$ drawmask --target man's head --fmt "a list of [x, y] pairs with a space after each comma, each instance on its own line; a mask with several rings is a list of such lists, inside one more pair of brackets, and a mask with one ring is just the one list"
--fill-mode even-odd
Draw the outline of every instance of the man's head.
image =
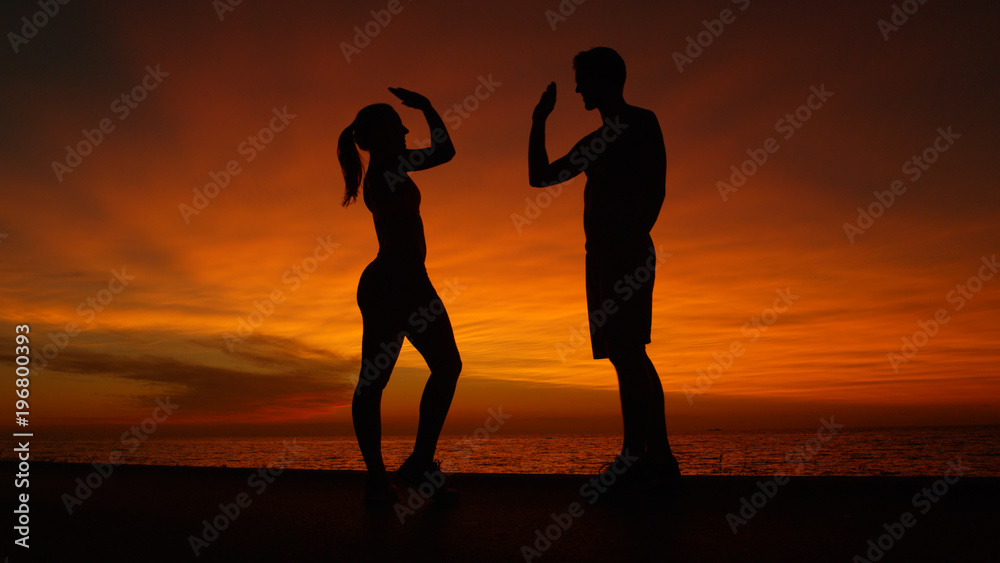
[[573, 66], [576, 72], [576, 92], [582, 95], [586, 109], [590, 110], [613, 103], [621, 102], [623, 96], [623, 92], [626, 76], [626, 67], [624, 61], [618, 53], [609, 47], [598, 47], [589, 50], [580, 52], [574, 57]]

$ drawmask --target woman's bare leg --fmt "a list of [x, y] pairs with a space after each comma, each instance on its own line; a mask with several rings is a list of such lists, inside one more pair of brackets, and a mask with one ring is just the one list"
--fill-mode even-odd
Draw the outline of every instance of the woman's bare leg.
[[352, 415], [356, 437], [369, 474], [382, 474], [386, 471], [381, 449], [381, 397], [397, 359], [402, 338], [390, 324], [369, 314], [365, 319], [362, 347], [362, 366], [352, 403]]
[[419, 424], [412, 459], [421, 464], [432, 463], [439, 437], [452, 402], [461, 370], [462, 364], [455, 340], [452, 325], [442, 302], [435, 294], [425, 320], [429, 319], [423, 331], [412, 331], [407, 337], [425, 360], [431, 372], [421, 397]]

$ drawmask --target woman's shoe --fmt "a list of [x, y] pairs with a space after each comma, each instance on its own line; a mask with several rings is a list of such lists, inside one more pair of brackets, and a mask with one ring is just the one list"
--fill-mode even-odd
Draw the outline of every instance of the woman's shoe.
[[406, 460], [397, 471], [397, 475], [414, 489], [423, 497], [432, 499], [440, 503], [448, 503], [457, 501], [458, 492], [448, 486], [447, 479], [437, 460], [426, 463], [417, 462], [411, 457]]
[[396, 487], [389, 478], [388, 474], [384, 474], [378, 475], [369, 475], [366, 481], [364, 496], [364, 505], [375, 508], [385, 508], [394, 505], [398, 499], [398, 491]]

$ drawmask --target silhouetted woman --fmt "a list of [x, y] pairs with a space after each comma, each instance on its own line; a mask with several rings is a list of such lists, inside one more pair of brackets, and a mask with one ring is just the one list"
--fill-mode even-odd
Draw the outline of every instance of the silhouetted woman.
[[[385, 103], [364, 107], [340, 136], [337, 150], [346, 185], [344, 207], [355, 201], [362, 185], [364, 202], [372, 214], [379, 245], [378, 254], [361, 275], [356, 299], [363, 317], [362, 366], [352, 405], [354, 429], [368, 472], [364, 498], [367, 504], [386, 505], [396, 502], [397, 490], [388, 476], [381, 452], [381, 430], [380, 401], [405, 337], [425, 359], [431, 371], [420, 402], [418, 431], [413, 452], [396, 473], [414, 488], [429, 481], [437, 499], [453, 498], [455, 493], [448, 488], [433, 454], [453, 397], [462, 365], [448, 314], [429, 279], [424, 264], [426, 249], [422, 220], [419, 213], [420, 193], [407, 172], [423, 170], [448, 162], [456, 152], [439, 115], [424, 96], [401, 88], [388, 88], [405, 105], [422, 111], [431, 130], [431, 148], [407, 150], [404, 136], [409, 132], [394, 109]], [[357, 147], [369, 153], [368, 166], [365, 172]]]

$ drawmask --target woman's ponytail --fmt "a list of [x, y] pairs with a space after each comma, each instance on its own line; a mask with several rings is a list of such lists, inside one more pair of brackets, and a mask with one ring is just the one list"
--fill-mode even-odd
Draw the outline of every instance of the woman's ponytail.
[[362, 178], [362, 161], [354, 139], [355, 126], [352, 122], [339, 136], [337, 148], [337, 156], [342, 169], [345, 183], [345, 195], [342, 203], [345, 207], [356, 201]]

